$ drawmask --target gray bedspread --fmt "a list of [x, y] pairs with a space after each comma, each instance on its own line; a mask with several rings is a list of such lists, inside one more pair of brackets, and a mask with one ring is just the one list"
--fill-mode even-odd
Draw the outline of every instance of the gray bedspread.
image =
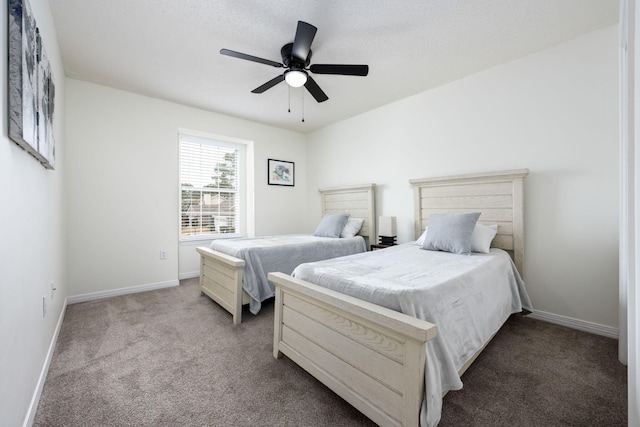
[[251, 313], [256, 314], [260, 311], [262, 301], [273, 296], [275, 291], [274, 285], [268, 281], [267, 276], [268, 272], [281, 272], [290, 275], [296, 267], [303, 263], [324, 260], [367, 251], [365, 240], [361, 235], [349, 238], [334, 238], [318, 237], [310, 235], [280, 235], [254, 238], [243, 238], [219, 240], [213, 241], [210, 248], [219, 252], [244, 260], [246, 264], [243, 274], [243, 289], [251, 296], [250, 307]]
[[524, 285], [508, 253], [499, 249], [491, 249], [491, 254], [460, 255], [442, 252], [424, 250], [411, 242], [381, 250], [320, 262], [300, 265], [293, 272], [292, 276], [434, 323], [438, 329], [437, 337], [427, 343], [426, 353], [428, 361], [425, 372], [425, 394], [421, 414], [421, 426], [430, 427], [438, 424], [441, 412], [443, 391], [461, 389], [463, 384], [457, 372], [499, 329], [511, 314], [532, 309], [530, 300]]

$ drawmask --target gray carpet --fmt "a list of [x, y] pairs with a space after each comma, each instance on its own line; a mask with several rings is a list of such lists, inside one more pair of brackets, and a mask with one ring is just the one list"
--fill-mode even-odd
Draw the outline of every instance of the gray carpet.
[[[234, 328], [229, 314], [206, 297], [200, 297], [196, 279], [190, 279], [176, 287], [72, 305], [68, 306], [35, 419], [35, 426], [367, 426], [374, 424], [284, 356], [276, 361], [272, 355], [273, 303], [267, 302], [257, 317], [244, 311], [242, 324]], [[617, 341], [519, 316], [513, 316], [463, 377], [464, 389], [445, 396], [441, 426], [623, 426], [627, 424], [627, 405], [626, 368], [617, 361]]]

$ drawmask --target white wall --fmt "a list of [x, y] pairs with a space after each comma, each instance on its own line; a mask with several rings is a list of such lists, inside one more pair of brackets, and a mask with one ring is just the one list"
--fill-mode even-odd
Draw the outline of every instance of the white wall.
[[[3, 60], [0, 69], [1, 92], [0, 115], [2, 122], [2, 132], [0, 136], [0, 197], [3, 205], [0, 214], [0, 426], [18, 426], [26, 423], [33, 408], [34, 393], [44, 383], [43, 372], [67, 292], [65, 265], [65, 223], [63, 199], [63, 184], [65, 169], [65, 78], [48, 1], [44, 0], [30, 0], [30, 5], [41, 33], [44, 46], [51, 64], [56, 88], [54, 126], [56, 145], [56, 170], [48, 170], [8, 138], [7, 13], [7, 2], [0, 10], [0, 20], [3, 28], [0, 32], [0, 56]], [[53, 299], [49, 293], [51, 280], [58, 289]], [[43, 318], [43, 296], [46, 296], [47, 312]]]
[[[308, 231], [303, 217], [306, 195], [306, 163], [304, 137], [300, 134], [76, 80], [67, 79], [68, 138], [67, 155], [67, 182], [69, 230], [68, 246], [69, 264], [69, 295], [75, 298], [109, 294], [122, 288], [176, 285], [179, 276], [198, 272], [199, 260], [194, 246], [179, 246], [178, 155], [178, 129], [185, 129], [254, 142], [255, 233], [260, 235]], [[294, 161], [296, 166], [295, 187], [267, 186], [267, 158]], [[160, 250], [167, 250], [167, 260], [160, 260]]]
[[543, 51], [484, 71], [469, 77], [380, 108], [315, 132], [308, 137], [309, 224], [317, 223], [317, 213], [312, 207], [317, 196], [315, 188], [349, 183], [374, 182], [378, 185], [377, 198], [378, 215], [397, 215], [399, 242], [413, 240], [413, 202], [409, 179], [445, 175], [507, 169], [530, 168], [530, 173], [525, 182], [526, 281], [534, 306], [542, 317], [548, 313], [556, 320], [578, 321], [605, 334], [615, 334], [618, 326], [618, 114], [617, 29], [615, 25]]

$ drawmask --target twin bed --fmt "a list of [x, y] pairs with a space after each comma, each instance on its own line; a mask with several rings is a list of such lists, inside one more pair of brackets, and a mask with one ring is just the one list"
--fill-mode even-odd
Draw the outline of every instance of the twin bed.
[[370, 241], [375, 239], [376, 226], [375, 205], [375, 184], [320, 189], [322, 216], [334, 214], [349, 214], [350, 219], [362, 219], [362, 224], [355, 236], [338, 238], [307, 235], [286, 235], [255, 238], [225, 239], [214, 241], [210, 247], [200, 247], [196, 249], [201, 254], [200, 271], [200, 291], [232, 314], [234, 325], [242, 322], [242, 305], [249, 304], [251, 313], [257, 314], [264, 300], [274, 296], [274, 285], [268, 281], [267, 274], [276, 271], [290, 274], [296, 266], [303, 263], [338, 257], [366, 251]]
[[413, 180], [415, 211], [415, 237], [422, 235], [434, 214], [479, 212], [478, 224], [498, 227], [487, 253], [474, 253], [467, 256], [438, 251], [424, 250], [413, 242], [382, 250], [297, 266], [292, 275], [271, 272], [269, 279], [275, 283], [274, 357], [287, 356], [379, 425], [432, 426], [439, 422], [444, 392], [461, 388], [460, 377], [480, 353], [511, 314], [532, 309], [521, 278], [524, 274], [523, 182], [528, 170], [518, 170]]
[[[436, 214], [458, 214], [479, 213], [476, 228], [490, 226], [497, 230], [489, 248], [466, 255], [424, 249], [412, 242], [377, 251], [361, 253], [287, 267], [290, 271], [278, 268], [269, 270], [268, 281], [275, 286], [274, 331], [273, 357], [287, 356], [379, 425], [433, 426], [439, 423], [443, 394], [462, 387], [461, 376], [486, 346], [511, 314], [531, 310], [531, 305], [524, 284], [524, 234], [523, 185], [528, 169], [410, 180], [414, 190], [415, 238], [421, 241], [432, 219], [431, 235], [436, 227]], [[240, 323], [243, 303], [253, 300], [242, 287], [244, 273], [251, 256], [243, 259], [208, 248], [197, 248], [201, 255], [201, 291], [232, 313], [234, 324]], [[323, 214], [347, 212], [353, 217], [366, 218], [360, 234], [375, 239], [374, 185], [321, 190]], [[297, 258], [292, 264], [303, 262]]]

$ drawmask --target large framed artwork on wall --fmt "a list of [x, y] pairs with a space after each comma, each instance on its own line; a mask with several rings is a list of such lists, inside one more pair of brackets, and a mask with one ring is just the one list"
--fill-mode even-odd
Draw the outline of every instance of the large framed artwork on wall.
[[55, 87], [50, 64], [44, 48], [39, 30], [27, 0], [9, 0], [9, 29], [8, 33], [9, 69], [9, 137], [49, 169], [53, 169], [55, 165], [54, 111]]

